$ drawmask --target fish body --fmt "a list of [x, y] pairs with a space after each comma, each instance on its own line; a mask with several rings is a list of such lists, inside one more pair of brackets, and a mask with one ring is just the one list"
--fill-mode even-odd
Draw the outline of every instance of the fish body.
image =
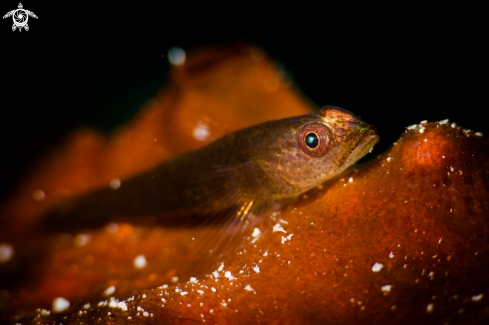
[[366, 154], [378, 141], [375, 128], [361, 121], [348, 111], [335, 107], [326, 107], [315, 113], [267, 122], [226, 135], [204, 147], [169, 160], [143, 173], [122, 181], [119, 188], [106, 187], [57, 205], [46, 214], [43, 225], [66, 230], [98, 226], [108, 222], [152, 216], [160, 223], [169, 225], [192, 221], [198, 224], [211, 218], [232, 222], [237, 221], [246, 221], [258, 215], [279, 207], [344, 170]]

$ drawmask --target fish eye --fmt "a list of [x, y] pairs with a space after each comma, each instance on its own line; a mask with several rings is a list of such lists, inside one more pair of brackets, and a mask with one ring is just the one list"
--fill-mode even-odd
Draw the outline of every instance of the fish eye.
[[323, 124], [319, 123], [312, 123], [306, 125], [300, 130], [298, 140], [299, 146], [304, 153], [310, 156], [316, 157], [320, 157], [324, 156], [327, 151], [329, 141], [330, 137], [330, 132], [327, 127]]
[[319, 138], [317, 134], [315, 132], [311, 131], [312, 132], [307, 133], [304, 140], [307, 147], [308, 147], [313, 150], [317, 148], [319, 144]]

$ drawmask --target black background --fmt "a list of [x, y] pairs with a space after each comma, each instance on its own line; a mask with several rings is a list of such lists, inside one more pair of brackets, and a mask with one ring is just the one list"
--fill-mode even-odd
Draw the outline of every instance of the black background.
[[[60, 144], [73, 128], [89, 125], [105, 133], [128, 119], [165, 84], [169, 66], [166, 53], [171, 46], [179, 46], [188, 51], [195, 47], [237, 41], [246, 41], [260, 45], [287, 70], [303, 93], [319, 106], [330, 104], [348, 109], [377, 127], [381, 141], [374, 150], [378, 154], [385, 150], [401, 135], [405, 127], [423, 120], [434, 121], [448, 118], [464, 127], [489, 134], [485, 113], [487, 105], [487, 25], [481, 8], [449, 8], [399, 7], [359, 8], [351, 3], [344, 9], [318, 8], [300, 2], [288, 9], [279, 4], [273, 8], [263, 8], [263, 4], [235, 3], [213, 7], [184, 3], [179, 6], [159, 1], [158, 6], [140, 1], [129, 4], [69, 3], [49, 4], [24, 0], [24, 8], [33, 11], [40, 19], [29, 18], [30, 31], [12, 32], [12, 18], [0, 20], [1, 67], [0, 136], [0, 198], [8, 194], [22, 175], [44, 155]], [[17, 8], [18, 2], [3, 1], [0, 7], [1, 15]]]

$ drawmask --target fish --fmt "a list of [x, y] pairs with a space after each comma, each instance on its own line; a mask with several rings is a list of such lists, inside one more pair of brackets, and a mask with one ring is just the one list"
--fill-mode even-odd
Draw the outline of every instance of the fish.
[[232, 229], [231, 225], [248, 225], [265, 213], [279, 209], [308, 191], [340, 173], [368, 153], [379, 140], [375, 127], [362, 121], [349, 111], [335, 106], [327, 106], [314, 113], [270, 121], [227, 134], [199, 149], [170, 159], [142, 173], [121, 181], [118, 188], [107, 186], [55, 205], [42, 217], [41, 228], [66, 231], [98, 227], [111, 222], [150, 220], [156, 225], [171, 226], [194, 226], [211, 225], [216, 227], [226, 225], [225, 229]]

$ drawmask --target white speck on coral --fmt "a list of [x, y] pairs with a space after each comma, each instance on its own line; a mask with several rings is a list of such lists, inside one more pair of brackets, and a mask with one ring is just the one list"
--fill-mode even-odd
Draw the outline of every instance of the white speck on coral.
[[119, 302], [118, 300], [111, 297], [111, 299], [109, 303], [109, 307], [114, 308], [118, 308], [124, 311], [127, 311], [128, 309], [126, 302], [122, 301]]
[[256, 291], [248, 284], [244, 287], [244, 290], [251, 292], [254, 292], [256, 295]]
[[277, 224], [275, 226], [274, 224], [273, 231], [274, 232], [278, 232], [280, 231], [284, 233], [287, 233], [282, 226], [283, 225]]
[[418, 126], [415, 124], [412, 125], [407, 127], [406, 128], [410, 130], [415, 128]]
[[393, 252], [391, 251], [389, 254], [389, 258], [393, 258], [394, 256]]
[[483, 133], [479, 132], [476, 132], [475, 135], [481, 137], [483, 136]]
[[383, 264], [381, 263], [375, 262], [372, 267], [372, 271], [374, 272], [378, 272], [383, 268]]
[[453, 128], [457, 127], [456, 126], [456, 123], [452, 123], [451, 126]]
[[179, 282], [178, 281], [178, 277], [174, 276], [176, 277], [172, 277], [171, 280], [173, 283]]
[[235, 277], [234, 277], [230, 271], [226, 271], [224, 275], [224, 276], [230, 280], [231, 281], [237, 278]]
[[7, 243], [0, 243], [0, 264], [9, 262], [13, 257], [15, 252], [13, 246]]
[[182, 48], [178, 47], [173, 47], [168, 50], [168, 59], [171, 64], [177, 66], [183, 65], [185, 63], [186, 59], [186, 54], [184, 50]]
[[262, 255], [264, 256], [268, 256], [268, 250]]
[[112, 223], [108, 224], [106, 228], [109, 233], [115, 233], [118, 229], [118, 225], [115, 223]]
[[353, 181], [353, 177], [350, 177], [349, 180], [350, 183], [354, 182]]
[[475, 302], [479, 301], [483, 298], [483, 294], [478, 294], [480, 295], [475, 295], [471, 297], [471, 301]]
[[286, 241], [290, 241], [293, 235], [294, 234], [291, 234], [285, 237], [283, 236], [282, 235], [281, 242], [283, 245]]
[[141, 269], [147, 266], [147, 262], [145, 257], [146, 256], [141, 254], [136, 257], [133, 262], [135, 268]]
[[187, 295], [189, 293], [185, 291], [181, 291], [180, 294], [183, 296]]
[[254, 266], [256, 267], [253, 267], [253, 270], [257, 273], [261, 272], [260, 271], [260, 268], [258, 266]]
[[441, 124], [447, 124], [449, 121], [449, 119], [444, 119], [446, 120], [442, 120], [437, 123]]
[[42, 309], [41, 308], [40, 313], [42, 316], [47, 316], [51, 314], [52, 313], [48, 310]]
[[424, 138], [423, 141], [426, 142], [427, 142], [427, 138]]
[[191, 283], [198, 283], [197, 279], [195, 277], [191, 277], [189, 281]]
[[218, 270], [220, 273], [222, 271], [224, 267], [224, 263], [221, 263], [220, 268], [219, 266]]
[[252, 237], [256, 237], [260, 235], [261, 233], [260, 229], [258, 228], [254, 228], [252, 235]]
[[216, 292], [216, 288], [215, 287], [211, 287], [211, 291], [214, 292]]
[[78, 234], [74, 239], [74, 244], [79, 247], [81, 247], [85, 245], [89, 242], [91, 238], [90, 235], [86, 234]]
[[425, 128], [423, 127], [422, 126], [419, 130], [420, 135], [421, 134], [424, 133]]
[[392, 285], [384, 285], [382, 286], [381, 287], [381, 291], [384, 292], [390, 292], [392, 287]]
[[45, 196], [45, 195], [44, 191], [40, 190], [35, 190], [32, 194], [33, 198], [37, 201], [41, 201], [44, 200]]
[[115, 289], [115, 286], [111, 286], [107, 288], [103, 293], [103, 295], [107, 297], [107, 296], [111, 296], [115, 291], [116, 287]]
[[425, 124], [429, 122], [426, 120], [424, 120], [419, 123], [421, 124]]
[[193, 133], [194, 138], [199, 141], [203, 141], [207, 139], [210, 134], [208, 126], [199, 121], [196, 127], [194, 128]]
[[120, 189], [121, 183], [120, 179], [112, 179], [110, 182], [110, 187], [114, 190], [118, 189], [119, 187]]
[[204, 293], [204, 291], [199, 289], [200, 290], [196, 290], [199, 294], [203, 295]]
[[53, 313], [57, 313], [62, 312], [68, 309], [70, 305], [70, 302], [67, 300], [61, 297], [58, 297], [54, 299], [52, 303], [52, 309]]

